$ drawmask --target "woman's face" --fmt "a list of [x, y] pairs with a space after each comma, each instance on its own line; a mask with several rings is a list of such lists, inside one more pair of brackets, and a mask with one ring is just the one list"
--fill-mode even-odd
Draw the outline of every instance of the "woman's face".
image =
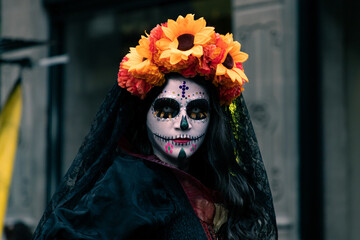
[[149, 110], [147, 116], [147, 122], [148, 136], [152, 145], [154, 153], [157, 156], [163, 161], [182, 169], [187, 169], [188, 165], [188, 158], [192, 156], [202, 144], [204, 140], [210, 119], [209, 103], [210, 99], [208, 93], [204, 87], [189, 79], [179, 76], [172, 76], [169, 79], [163, 91], [156, 97]]

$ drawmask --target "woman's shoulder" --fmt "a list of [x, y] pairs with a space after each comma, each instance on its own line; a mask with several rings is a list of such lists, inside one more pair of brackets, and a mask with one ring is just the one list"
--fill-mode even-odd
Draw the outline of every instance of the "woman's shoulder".
[[162, 167], [157, 164], [129, 154], [119, 153], [114, 157], [113, 162], [100, 179], [96, 183], [92, 191], [100, 194], [113, 193], [115, 194], [111, 198], [120, 198], [123, 202], [124, 198], [129, 197], [132, 202], [136, 201], [140, 198], [149, 200], [149, 198], [163, 198], [168, 200], [171, 199], [167, 192], [168, 187], [166, 185], [174, 177], [167, 169]]
[[175, 178], [169, 169], [154, 161], [155, 156], [145, 156], [134, 154], [130, 154], [122, 152], [118, 152], [113, 161], [113, 163], [107, 171], [106, 174], [111, 175], [112, 178], [119, 180], [125, 180], [134, 184], [139, 183], [147, 185], [151, 185], [159, 181], [163, 182], [164, 178]]
[[165, 188], [153, 169], [140, 159], [129, 155], [119, 154], [112, 159], [112, 163], [91, 188], [88, 192], [83, 195], [73, 208], [61, 207], [56, 208], [44, 225], [40, 239], [132, 239], [142, 239], [148, 236], [148, 234], [156, 236], [159, 229], [166, 225], [175, 211], [174, 201]]

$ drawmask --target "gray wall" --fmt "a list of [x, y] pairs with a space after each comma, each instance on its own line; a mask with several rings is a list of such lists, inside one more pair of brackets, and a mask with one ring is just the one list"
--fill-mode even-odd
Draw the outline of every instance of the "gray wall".
[[[235, 36], [243, 45], [243, 51], [249, 53], [250, 58], [244, 65], [250, 83], [245, 88], [245, 95], [268, 173], [273, 194], [279, 229], [279, 239], [300, 239], [299, 222], [300, 211], [309, 211], [305, 209], [299, 209], [299, 188], [300, 184], [298, 173], [300, 163], [299, 158], [299, 150], [298, 93], [297, 85], [302, 83], [297, 78], [298, 30], [296, 0], [233, 0], [233, 25]], [[314, 44], [319, 40], [319, 72], [321, 115], [321, 145], [316, 146], [322, 150], [322, 159], [317, 160], [323, 163], [323, 206], [324, 239], [330, 240], [345, 239], [360, 239], [360, 193], [359, 189], [360, 179], [360, 110], [360, 73], [359, 69], [360, 59], [359, 34], [357, 30], [360, 18], [357, 13], [359, 9], [345, 1], [325, 1], [313, 2], [320, 5], [318, 29], [319, 39], [314, 39]]]
[[360, 192], [359, 188], [360, 180], [360, 150], [359, 146], [360, 140], [360, 67], [360, 33], [356, 30], [360, 22], [360, 17], [358, 13], [360, 6], [341, 1], [323, 1], [321, 12], [321, 30], [320, 35], [322, 56], [321, 61], [323, 117], [324, 167], [325, 238], [330, 240], [345, 239], [355, 240], [360, 238]]
[[[19, 138], [19, 143], [16, 157], [6, 220], [7, 223], [22, 219], [32, 226], [37, 224], [42, 214], [45, 204], [45, 153], [46, 139], [47, 75], [47, 69], [36, 65], [39, 59], [47, 57], [47, 47], [34, 47], [34, 48], [3, 54], [0, 58], [15, 58], [30, 57], [34, 64], [34, 68], [23, 70], [23, 110]], [[6, 37], [23, 39], [46, 40], [48, 33], [48, 26], [47, 17], [44, 10], [41, 6], [41, 0], [1, 0], [1, 37]], [[1, 65], [1, 104], [3, 105], [4, 101], [19, 73], [19, 68], [15, 66]]]
[[242, 45], [242, 50], [249, 54], [249, 59], [244, 65], [245, 71], [250, 81], [245, 87], [244, 95], [248, 106], [268, 174], [273, 196], [279, 231], [279, 239], [299, 239], [298, 210], [298, 149], [297, 92], [296, 11], [296, 0], [258, 0], [254, 1], [244, 0], [233, 0], [233, 26], [234, 38], [240, 41]]
[[349, 190], [351, 198], [350, 203], [350, 214], [349, 218], [350, 222], [350, 239], [354, 240], [360, 238], [360, 192], [359, 188], [360, 182], [360, 109], [360, 57], [360, 47], [359, 45], [360, 39], [359, 35], [348, 43], [347, 56], [346, 60], [348, 64], [347, 69], [347, 77], [348, 77], [346, 93], [347, 95], [346, 100], [348, 104], [347, 109], [347, 122], [349, 135], [348, 135], [350, 168], [349, 167], [350, 184], [350, 188]]

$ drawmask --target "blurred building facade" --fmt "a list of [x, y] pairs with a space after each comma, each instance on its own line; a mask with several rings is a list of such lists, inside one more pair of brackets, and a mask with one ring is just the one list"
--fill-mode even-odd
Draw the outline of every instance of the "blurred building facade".
[[[157, 24], [180, 14], [195, 13], [195, 17], [203, 17], [221, 33], [234, 32], [234, 38], [242, 43], [242, 49], [251, 56], [244, 66], [251, 83], [246, 85], [244, 94], [253, 122], [269, 177], [273, 194], [279, 230], [279, 239], [358, 239], [360, 235], [360, 192], [357, 187], [360, 182], [360, 150], [358, 146], [360, 139], [360, 70], [359, 34], [354, 31], [360, 18], [354, 14], [359, 7], [350, 1], [270, 0], [233, 0], [221, 1], [209, 0], [177, 1], [171, 0], [135, 1], [35, 0], [1, 0], [0, 37], [49, 41], [49, 45], [1, 54], [0, 58], [30, 57], [34, 67], [23, 70], [24, 106], [21, 129], [7, 216], [7, 224], [20, 219], [32, 227], [36, 226], [49, 199], [62, 175], [66, 172], [79, 147], [106, 92], [115, 83], [118, 65], [130, 46], [134, 46], [145, 29], [149, 31]], [[2, 105], [19, 72], [19, 66], [1, 65], [0, 96]], [[65, 54], [71, 60], [66, 64], [45, 67], [40, 64], [41, 59]]]

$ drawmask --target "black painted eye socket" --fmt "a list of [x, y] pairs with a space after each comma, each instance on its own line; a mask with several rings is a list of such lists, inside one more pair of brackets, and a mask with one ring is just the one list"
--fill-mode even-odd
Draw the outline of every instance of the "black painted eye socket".
[[203, 99], [198, 99], [191, 101], [187, 106], [187, 114], [191, 119], [198, 120], [204, 119], [208, 116], [209, 108], [209, 104], [207, 100]]
[[155, 113], [153, 114], [156, 116], [161, 118], [165, 118], [165, 119], [174, 117], [178, 115], [180, 110], [180, 106], [178, 102], [175, 100], [171, 98], [158, 98], [160, 99], [156, 99], [153, 105]]

